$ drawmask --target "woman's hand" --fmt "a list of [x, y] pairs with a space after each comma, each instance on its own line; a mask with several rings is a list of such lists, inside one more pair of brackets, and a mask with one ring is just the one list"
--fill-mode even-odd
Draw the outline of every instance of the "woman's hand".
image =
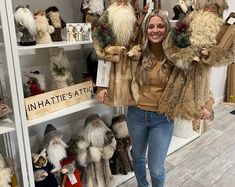
[[107, 89], [103, 89], [101, 90], [96, 94], [96, 98], [98, 102], [103, 103], [104, 101], [104, 97], [107, 96]]
[[211, 115], [211, 113], [206, 107], [202, 107], [202, 110], [200, 112], [202, 121], [203, 120], [209, 120]]

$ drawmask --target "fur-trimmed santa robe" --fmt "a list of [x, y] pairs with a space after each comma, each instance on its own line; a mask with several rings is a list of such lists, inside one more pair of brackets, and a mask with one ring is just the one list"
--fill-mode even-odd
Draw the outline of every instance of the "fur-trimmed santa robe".
[[[109, 45], [103, 49], [100, 43], [96, 37], [94, 37], [94, 45], [98, 58], [98, 59], [110, 61], [112, 62], [109, 83], [107, 90], [108, 94], [104, 97], [104, 103], [109, 105], [116, 106], [126, 106], [135, 104], [131, 87], [132, 77], [132, 59], [141, 57], [139, 55], [130, 55], [133, 49], [130, 45], [131, 39], [133, 35], [134, 30], [134, 26], [136, 22], [135, 12], [132, 6], [129, 2], [123, 7], [116, 2], [112, 3], [107, 10], [108, 15], [108, 22], [112, 27], [113, 36], [115, 40], [113, 45]], [[107, 14], [102, 15], [100, 19], [104, 16]], [[96, 28], [93, 29], [96, 30]]]
[[116, 147], [116, 141], [113, 134], [110, 129], [106, 126], [99, 116], [95, 114], [91, 114], [85, 121], [85, 128], [81, 133], [77, 145], [77, 159], [79, 164], [85, 168], [85, 187], [111, 187], [112, 176], [109, 165], [109, 160], [112, 156]]
[[[216, 45], [216, 38], [223, 23], [220, 18], [216, 18], [214, 13], [210, 12], [199, 11], [197, 12], [193, 12], [189, 15], [190, 27], [193, 27], [190, 42], [191, 40], [191, 45], [185, 48], [178, 48], [172, 40], [170, 34], [164, 42], [163, 45], [166, 57], [173, 63], [176, 65], [172, 72], [170, 79], [161, 97], [159, 104], [158, 111], [162, 113], [166, 113], [169, 118], [174, 119], [177, 117], [189, 120], [198, 119], [201, 117], [200, 113], [201, 109], [205, 104], [209, 97], [209, 74], [212, 66], [222, 66], [233, 62], [235, 54], [235, 44], [228, 51], [217, 46]], [[202, 55], [201, 51], [203, 47], [207, 48], [209, 52], [208, 55]], [[198, 57], [199, 62], [195, 62], [193, 57]], [[208, 16], [212, 20], [208, 21]], [[210, 24], [210, 21], [211, 21], [215, 24]], [[212, 27], [208, 27], [209, 23]], [[199, 25], [194, 25], [195, 22]]]

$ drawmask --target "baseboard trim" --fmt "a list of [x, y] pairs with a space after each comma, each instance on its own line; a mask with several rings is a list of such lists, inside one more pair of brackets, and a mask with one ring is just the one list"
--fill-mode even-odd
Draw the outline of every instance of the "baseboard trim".
[[215, 102], [214, 106], [219, 104], [224, 101], [225, 96], [220, 96], [222, 97], [215, 98]]

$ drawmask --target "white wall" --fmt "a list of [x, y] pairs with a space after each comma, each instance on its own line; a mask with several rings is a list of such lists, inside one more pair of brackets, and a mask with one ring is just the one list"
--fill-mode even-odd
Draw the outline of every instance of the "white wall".
[[[212, 68], [212, 71], [210, 77], [211, 84], [211, 88], [213, 92], [217, 103], [220, 101], [222, 101], [225, 96], [226, 86], [226, 85], [227, 67], [222, 67], [218, 68]], [[235, 11], [235, 5], [234, 0], [227, 0], [229, 6], [229, 10], [225, 11], [224, 16], [225, 19], [229, 14], [230, 12]], [[233, 22], [235, 21], [233, 20], [232, 20]]]

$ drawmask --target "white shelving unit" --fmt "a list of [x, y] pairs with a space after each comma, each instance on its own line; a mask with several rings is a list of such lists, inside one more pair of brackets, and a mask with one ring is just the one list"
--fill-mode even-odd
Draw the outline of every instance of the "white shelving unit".
[[0, 120], [0, 134], [3, 134], [11, 132], [16, 130], [15, 125], [15, 123], [11, 120], [8, 118]]
[[11, 40], [10, 31], [8, 25], [9, 21], [8, 19], [6, 1], [0, 1], [0, 14], [1, 26], [0, 30], [1, 34], [1, 41], [0, 52], [1, 66], [0, 66], [2, 74], [1, 75], [2, 79], [1, 80], [2, 84], [4, 84], [3, 93], [4, 91], [3, 98], [5, 103], [12, 109], [13, 113], [8, 117], [10, 118], [0, 119], [0, 135], [3, 136], [5, 149], [7, 154], [6, 156], [12, 160], [14, 165], [18, 182], [18, 186], [25, 186], [25, 187], [29, 186], [28, 180], [24, 146], [23, 136], [22, 131], [21, 118], [19, 109], [20, 109], [18, 101], [18, 97], [16, 82], [16, 77], [14, 73], [13, 55], [13, 51], [11, 49]]
[[[20, 112], [21, 119], [19, 119], [20, 124], [22, 131], [23, 140], [24, 148], [25, 156], [24, 160], [26, 161], [25, 166], [28, 172], [24, 172], [26, 176], [24, 178], [26, 182], [23, 187], [35, 187], [34, 180], [32, 162], [31, 156], [33, 147], [31, 147], [33, 143], [30, 141], [34, 140], [35, 136], [30, 133], [32, 129], [40, 129], [42, 132], [46, 122], [47, 123], [51, 123], [51, 121], [62, 121], [70, 115], [81, 114], [83, 117], [85, 111], [89, 112], [92, 108], [97, 106], [97, 102], [93, 99], [89, 100], [49, 114], [39, 118], [32, 120], [27, 120], [25, 108], [23, 91], [22, 70], [25, 66], [33, 66], [35, 62], [33, 57], [40, 58], [37, 53], [43, 51], [46, 55], [45, 51], [52, 47], [61, 47], [70, 52], [73, 50], [75, 54], [77, 50], [81, 50], [90, 46], [92, 42], [81, 42], [73, 43], [64, 41], [60, 42], [54, 42], [50, 44], [38, 44], [34, 46], [18, 46], [16, 36], [15, 29], [14, 16], [14, 8], [18, 3], [22, 3], [20, 0], [3, 0], [6, 7], [7, 13], [7, 23], [3, 24], [5, 28], [5, 26], [9, 28], [9, 34], [10, 36], [9, 41], [11, 41], [10, 51], [12, 51], [12, 57], [14, 64], [14, 68], [11, 72], [15, 77], [17, 91], [16, 95], [18, 100]], [[30, 0], [25, 0], [23, 3], [28, 4], [32, 7], [35, 6], [35, 9], [31, 9], [32, 12], [38, 9], [45, 9], [50, 6], [57, 6], [63, 12], [62, 8], [66, 8], [65, 4], [72, 3], [72, 1], [60, 2], [56, 1], [52, 2], [46, 2], [41, 5], [36, 5], [38, 2]], [[75, 20], [70, 19], [69, 22], [79, 22]], [[68, 6], [67, 8], [73, 9], [73, 6]], [[75, 3], [79, 4], [82, 2], [78, 1]], [[45, 58], [41, 61], [45, 61], [46, 57], [42, 57]], [[49, 55], [47, 60], [49, 63]], [[56, 129], [59, 126], [55, 125]], [[70, 11], [66, 13], [70, 13]], [[26, 59], [30, 58], [30, 60]], [[29, 65], [29, 61], [31, 61]]]

